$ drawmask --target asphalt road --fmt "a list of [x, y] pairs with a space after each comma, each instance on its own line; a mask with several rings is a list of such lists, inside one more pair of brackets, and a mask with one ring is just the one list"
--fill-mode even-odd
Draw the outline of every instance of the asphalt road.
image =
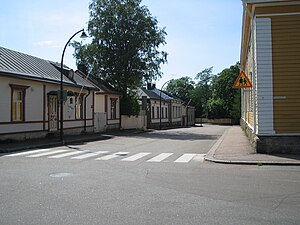
[[227, 128], [220, 126], [206, 126], [192, 128], [168, 130], [132, 135], [120, 135], [108, 140], [48, 149], [38, 149], [33, 151], [0, 156], [0, 225], [43, 224], [101, 224], [105, 225], [126, 224], [130, 225], [203, 224], [257, 224], [261, 225], [268, 224], [272, 225], [281, 224], [299, 224], [300, 218], [299, 212], [300, 202], [300, 167], [268, 166], [226, 165], [203, 162], [203, 155], [208, 151]]

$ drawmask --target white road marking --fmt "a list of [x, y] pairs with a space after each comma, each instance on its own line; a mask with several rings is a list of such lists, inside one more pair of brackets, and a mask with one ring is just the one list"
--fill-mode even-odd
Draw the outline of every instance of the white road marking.
[[126, 155], [130, 152], [119, 152], [109, 155], [94, 159], [97, 160], [108, 160], [119, 157], [123, 155]]
[[139, 153], [131, 156], [127, 158], [120, 160], [123, 161], [134, 161], [146, 156], [152, 153], [145, 152], [141, 152], [143, 153]]
[[204, 156], [205, 158], [206, 154], [197, 154], [193, 159], [193, 161], [202, 162], [204, 162]]
[[84, 154], [79, 156], [72, 157], [71, 159], [84, 159], [100, 155], [100, 154], [104, 154], [108, 152], [109, 151], [99, 151], [97, 152]]
[[164, 160], [170, 156], [174, 154], [172, 153], [162, 153], [148, 160], [148, 162], [160, 162]]
[[71, 151], [69, 150], [55, 150], [57, 151], [53, 151], [44, 153], [36, 154], [27, 156], [25, 157], [37, 158], [35, 157], [40, 157], [44, 156], [51, 155], [64, 152]]
[[45, 151], [49, 151], [52, 149], [41, 149], [39, 150], [34, 150], [18, 153], [14, 153], [6, 155], [5, 156], [5, 157], [9, 157], [20, 156], [26, 155], [34, 153], [45, 152]]
[[[47, 158], [57, 159], [70, 156], [74, 156], [69, 159], [84, 159], [93, 157], [98, 156], [102, 154], [108, 153], [109, 151], [90, 152], [86, 150], [81, 151], [68, 149], [61, 149], [57, 150], [51, 149], [39, 149], [37, 150], [33, 150], [24, 152], [14, 153], [4, 155], [4, 157], [24, 156], [26, 157], [35, 158], [44, 156], [48, 156]], [[191, 161], [204, 162], [206, 154], [185, 153], [178, 158], [173, 162], [178, 163], [187, 163]], [[132, 162], [138, 160], [149, 155], [154, 153], [148, 152], [140, 152], [128, 157], [122, 159], [119, 161], [123, 161]], [[122, 156], [126, 156], [130, 152], [118, 152], [112, 154], [103, 156], [95, 159], [96, 160], [108, 160], [116, 158]], [[169, 157], [175, 153], [162, 153], [146, 161], [149, 162], [161, 162]], [[79, 155], [75, 157], [74, 155]]]
[[70, 152], [56, 155], [52, 156], [47, 157], [49, 158], [61, 158], [69, 156], [81, 154], [86, 153], [86, 151], [73, 151], [75, 152]]
[[184, 154], [176, 160], [173, 162], [178, 163], [186, 163], [193, 159], [197, 154]]

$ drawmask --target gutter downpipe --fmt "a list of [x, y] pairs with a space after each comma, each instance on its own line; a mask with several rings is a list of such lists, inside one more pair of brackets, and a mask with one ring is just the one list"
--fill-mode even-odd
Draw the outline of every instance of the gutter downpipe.
[[256, 86], [256, 67], [254, 51], [254, 27], [254, 14], [250, 12], [250, 11], [247, 7], [247, 5], [246, 0], [242, 0], [244, 10], [250, 18], [251, 20], [251, 26], [250, 24], [251, 30], [251, 36], [252, 54], [252, 81], [253, 99], [253, 124], [253, 133], [256, 134], [257, 132], [257, 124], [256, 126], [257, 121], [256, 116], [257, 112], [256, 111], [257, 105]]
[[87, 111], [85, 110], [87, 110], [86, 106], [87, 98], [90, 94], [91, 90], [89, 89], [88, 89], [88, 93], [89, 94], [85, 95], [84, 99], [85, 97], [84, 106], [84, 132], [86, 132], [87, 123], [86, 118], [87, 120]]

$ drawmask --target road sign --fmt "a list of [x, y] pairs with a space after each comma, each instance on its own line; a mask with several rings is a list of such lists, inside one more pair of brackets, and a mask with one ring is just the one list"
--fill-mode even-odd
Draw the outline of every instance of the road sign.
[[252, 88], [252, 85], [249, 79], [244, 72], [245, 71], [241, 71], [234, 84], [233, 88]]

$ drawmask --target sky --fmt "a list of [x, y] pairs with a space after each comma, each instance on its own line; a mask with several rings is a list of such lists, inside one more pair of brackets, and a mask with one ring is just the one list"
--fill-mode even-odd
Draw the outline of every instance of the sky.
[[[241, 40], [242, 18], [242, 2], [239, 0], [143, 0], [141, 5], [146, 5], [149, 9], [151, 13], [158, 21], [158, 26], [161, 28], [165, 27], [167, 33], [166, 40], [167, 44], [159, 49], [168, 52], [168, 63], [161, 66], [163, 77], [156, 81], [157, 87], [161, 87], [167, 81], [185, 76], [195, 78], [196, 74], [207, 68], [213, 66], [213, 73], [217, 74], [239, 61]], [[0, 17], [1, 32], [0, 33], [0, 46], [31, 55], [44, 59], [60, 62], [63, 49], [67, 41], [75, 32], [87, 27], [89, 16], [89, 4], [92, 0], [5, 0], [1, 0]], [[64, 63], [71, 68], [76, 69], [75, 59], [73, 57], [74, 50], [70, 45], [65, 52]], [[73, 40], [81, 41], [78, 34]]]

